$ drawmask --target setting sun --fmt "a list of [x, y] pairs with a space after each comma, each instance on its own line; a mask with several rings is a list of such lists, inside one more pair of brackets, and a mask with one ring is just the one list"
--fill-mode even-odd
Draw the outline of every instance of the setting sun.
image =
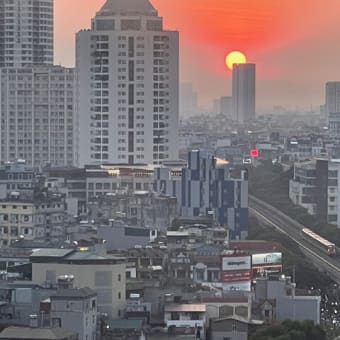
[[226, 57], [226, 64], [229, 69], [232, 70], [234, 64], [243, 64], [247, 62], [246, 56], [241, 52], [239, 51], [232, 51], [234, 52], [230, 52]]

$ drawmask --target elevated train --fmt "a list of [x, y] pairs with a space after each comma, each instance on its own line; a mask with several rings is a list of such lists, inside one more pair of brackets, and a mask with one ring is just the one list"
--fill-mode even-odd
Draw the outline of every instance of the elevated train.
[[336, 245], [326, 239], [315, 233], [311, 230], [307, 228], [303, 228], [302, 231], [303, 235], [304, 235], [308, 238], [318, 246], [326, 251], [329, 256], [336, 256], [337, 254]]

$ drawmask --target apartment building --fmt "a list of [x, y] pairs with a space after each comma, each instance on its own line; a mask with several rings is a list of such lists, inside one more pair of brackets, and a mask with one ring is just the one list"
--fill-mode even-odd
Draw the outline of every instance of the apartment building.
[[1, 68], [0, 73], [0, 88], [1, 122], [0, 127], [1, 137], [0, 161], [4, 162], [15, 161], [19, 159], [25, 160], [26, 164], [35, 168], [48, 165], [57, 166], [71, 166], [75, 163], [74, 118], [74, 69], [58, 66], [28, 66], [20, 68]]
[[157, 164], [169, 159], [177, 159], [178, 155], [177, 139], [178, 127], [179, 40], [177, 31], [168, 31], [163, 28], [163, 20], [148, 0], [134, 1], [130, 0], [120, 1], [107, 0], [92, 21], [91, 29], [78, 32], [76, 38], [76, 59], [77, 81], [79, 100], [77, 109], [79, 154], [78, 165], [111, 163], [134, 164], [140, 163]]
[[53, 65], [53, 49], [54, 45], [53, 38], [53, 31], [54, 25], [53, 14], [54, 0], [0, 0], [0, 16], [2, 19], [0, 22], [0, 67], [23, 67], [27, 65]]

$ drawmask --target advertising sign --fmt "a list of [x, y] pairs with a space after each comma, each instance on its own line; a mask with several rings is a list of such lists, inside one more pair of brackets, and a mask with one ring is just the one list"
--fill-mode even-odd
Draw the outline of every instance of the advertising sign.
[[222, 272], [222, 276], [221, 278], [222, 282], [238, 282], [247, 281], [251, 279], [251, 271], [249, 270], [242, 270], [240, 271], [232, 271]]
[[222, 258], [222, 271], [231, 271], [250, 270], [251, 268], [251, 257], [249, 256], [226, 256]]
[[280, 252], [276, 252], [274, 253], [253, 254], [252, 257], [252, 265], [255, 266], [261, 265], [280, 264], [278, 265], [282, 264], [282, 253]]
[[247, 281], [251, 279], [251, 255], [245, 256], [228, 256], [222, 257], [222, 267], [221, 282], [240, 282]]

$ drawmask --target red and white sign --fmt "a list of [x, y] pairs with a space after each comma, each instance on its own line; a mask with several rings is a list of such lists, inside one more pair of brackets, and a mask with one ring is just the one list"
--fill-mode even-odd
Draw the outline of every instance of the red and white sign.
[[226, 256], [222, 257], [222, 267], [221, 282], [240, 282], [247, 281], [251, 279], [251, 255], [245, 256]]

